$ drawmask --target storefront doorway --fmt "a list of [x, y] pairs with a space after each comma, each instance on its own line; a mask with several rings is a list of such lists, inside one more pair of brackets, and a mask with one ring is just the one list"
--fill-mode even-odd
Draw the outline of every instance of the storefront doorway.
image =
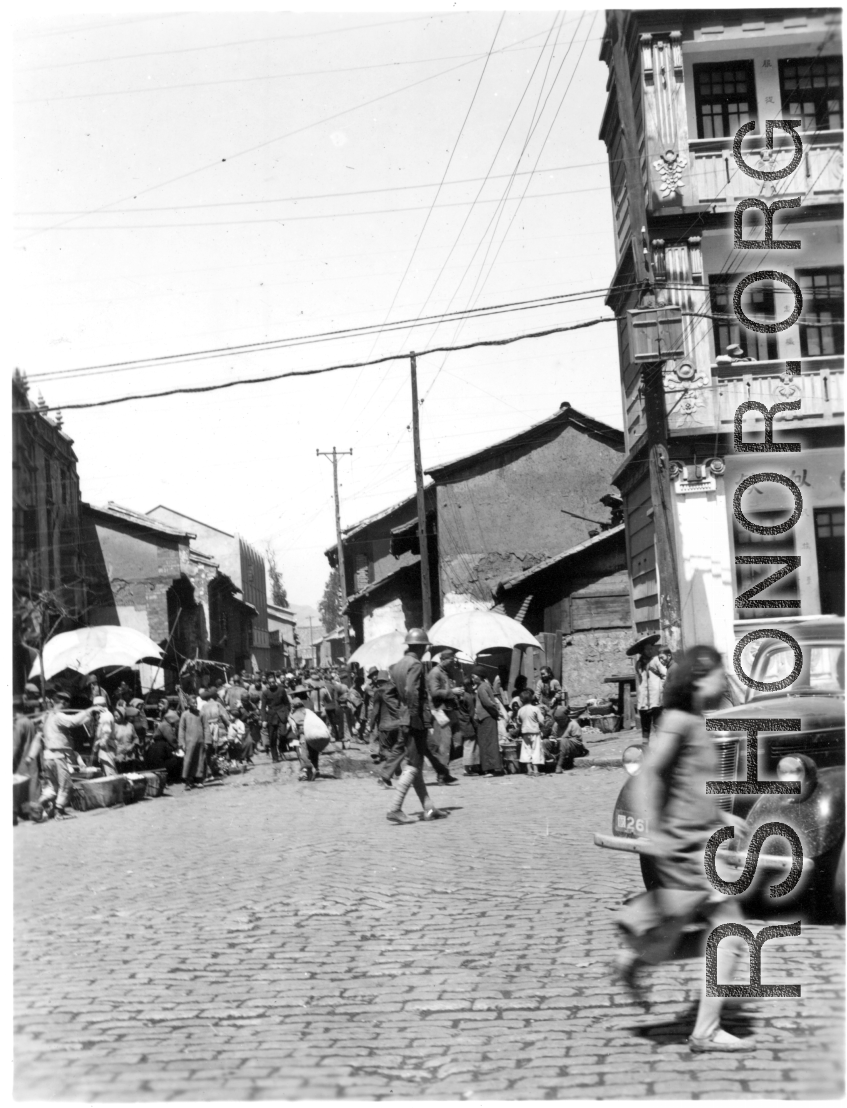
[[814, 511], [815, 534], [820, 594], [820, 609], [822, 614], [845, 615], [845, 597], [844, 508], [821, 508]]

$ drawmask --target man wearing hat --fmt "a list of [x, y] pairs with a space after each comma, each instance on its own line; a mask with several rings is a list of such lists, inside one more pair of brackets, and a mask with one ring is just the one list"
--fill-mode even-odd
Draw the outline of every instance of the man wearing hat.
[[427, 677], [427, 687], [433, 711], [432, 744], [435, 752], [439, 759], [445, 766], [449, 766], [452, 750], [453, 724], [457, 724], [456, 697], [463, 695], [463, 688], [457, 679], [454, 671], [456, 651], [450, 647], [441, 651], [437, 663], [433, 665]]
[[86, 676], [85, 681], [87, 688], [87, 694], [93, 703], [95, 697], [99, 696], [104, 697], [107, 708], [111, 708], [111, 702], [107, 692], [100, 686], [99, 681], [95, 673], [91, 672]]
[[268, 740], [272, 762], [278, 762], [282, 760], [282, 754], [287, 747], [286, 737], [288, 730], [288, 723], [291, 705], [289, 696], [285, 688], [278, 684], [275, 677], [271, 676], [268, 685], [262, 696], [262, 715], [268, 731]]
[[42, 804], [53, 800], [56, 815], [61, 817], [71, 815], [67, 810], [71, 786], [71, 762], [77, 760], [72, 737], [72, 731], [74, 727], [88, 723], [93, 718], [94, 708], [73, 712], [69, 710], [70, 694], [62, 689], [53, 692], [52, 701], [44, 717], [42, 728], [42, 760], [45, 783], [41, 796]]
[[661, 711], [664, 674], [661, 678], [661, 684], [657, 684], [655, 672], [651, 681], [648, 669], [659, 653], [660, 634], [651, 634], [636, 641], [626, 652], [627, 656], [636, 658], [635, 667], [636, 691], [636, 707], [640, 718], [643, 742], [648, 744], [651, 732]]
[[[443, 818], [448, 814], [436, 808], [430, 798], [423, 780], [423, 764], [426, 751], [427, 729], [431, 722], [426, 681], [421, 658], [430, 644], [425, 630], [413, 627], [405, 636], [406, 652], [401, 660], [390, 667], [389, 673], [403, 705], [401, 720], [403, 752], [407, 767], [402, 771], [387, 818], [390, 822], [400, 824], [413, 822], [402, 810], [403, 801], [410, 787], [414, 788], [423, 808], [423, 819], [427, 821]], [[384, 773], [388, 773], [391, 763], [385, 766]]]
[[376, 690], [375, 680], [379, 672], [378, 666], [371, 666], [367, 671], [365, 680], [362, 686], [363, 708], [363, 718], [367, 721], [370, 715], [371, 699]]
[[[367, 723], [367, 730], [370, 737], [376, 730], [379, 750], [383, 762], [391, 764], [391, 771], [386, 773], [385, 766], [378, 776], [378, 782], [385, 788], [392, 788], [391, 778], [395, 772], [399, 772], [399, 763], [402, 758], [403, 746], [401, 742], [401, 736], [404, 705], [400, 698], [387, 670], [378, 670], [374, 682], [375, 687], [371, 699], [371, 705]], [[399, 754], [400, 758], [394, 758]]]

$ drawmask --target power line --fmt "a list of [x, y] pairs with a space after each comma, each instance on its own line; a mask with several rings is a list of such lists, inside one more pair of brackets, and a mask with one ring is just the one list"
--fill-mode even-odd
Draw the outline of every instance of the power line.
[[[386, 325], [371, 324], [326, 332], [322, 332], [235, 346], [203, 349], [176, 354], [164, 355], [111, 363], [103, 363], [61, 371], [29, 375], [29, 380], [41, 380], [75, 376], [98, 370], [132, 368], [148, 368], [161, 363], [176, 364], [198, 360], [206, 356], [235, 356], [245, 353], [298, 345], [335, 338], [364, 337], [375, 332], [390, 331], [417, 323], [425, 324], [444, 317], [452, 319], [469, 311], [466, 309], [451, 313], [436, 313], [430, 316], [398, 320]], [[550, 307], [603, 295], [608, 291], [608, 286], [597, 289], [558, 294], [526, 301], [505, 302], [471, 310], [473, 318], [483, 318], [486, 313], [499, 314], [501, 309], [518, 309], [533, 306]]]
[[276, 41], [297, 40], [382, 27], [431, 20], [433, 16], [427, 15], [350, 27], [333, 28], [319, 31], [290, 35], [267, 36], [253, 39], [181, 48], [173, 50], [155, 51], [101, 58], [80, 60], [27, 67], [19, 71], [24, 73], [89, 64], [103, 64], [115, 61], [123, 61], [149, 57], [168, 56], [219, 49], [227, 49], [238, 46], [260, 44]]
[[[461, 63], [398, 88], [304, 125], [291, 131], [264, 141], [251, 147], [206, 164], [141, 190], [129, 196], [125, 196], [91, 210], [84, 214], [95, 215], [117, 204], [124, 203], [167, 186], [190, 178], [209, 169], [219, 167], [222, 162], [230, 162], [253, 153], [288, 138], [366, 107], [465, 67], [474, 63], [470, 61]], [[35, 234], [61, 229], [80, 217], [72, 217], [59, 223], [32, 232], [20, 241], [26, 241]], [[519, 43], [528, 41], [522, 38]]]
[[120, 29], [126, 26], [138, 23], [183, 17], [185, 13], [160, 13], [154, 16], [142, 17], [124, 20], [115, 20], [111, 22], [92, 25], [86, 25], [75, 28], [65, 28], [49, 30], [17, 33], [15, 37], [20, 40], [26, 40], [72, 34], [87, 33], [94, 30], [105, 29]]
[[[404, 191], [411, 191], [438, 187], [438, 182], [426, 182], [417, 184], [391, 186], [369, 189], [352, 190], [330, 193], [235, 201], [227, 201], [193, 204], [114, 209], [111, 214], [129, 214], [195, 210], [241, 206], [257, 206], [280, 203], [293, 203]], [[605, 160], [539, 169], [523, 170], [500, 174], [488, 174], [483, 177], [463, 178], [445, 182], [444, 187], [450, 187], [522, 176], [570, 171], [608, 165]], [[37, 216], [82, 215], [88, 214], [83, 210], [23, 210], [14, 213], [18, 216], [32, 217]]]
[[[306, 370], [290, 371], [262, 377], [227, 381], [210, 385], [183, 387], [152, 393], [118, 397], [101, 401], [71, 404], [60, 404], [33, 409], [12, 410], [15, 415], [35, 415], [53, 411], [63, 411], [103, 407], [133, 401], [153, 399], [176, 395], [183, 395], [213, 392], [243, 385], [258, 384], [294, 377], [306, 377], [401, 360], [408, 361], [409, 353], [395, 353], [374, 359]], [[432, 348], [416, 352], [418, 357], [435, 354], [485, 347], [505, 346], [520, 341], [543, 338], [555, 334], [591, 327], [601, 323], [614, 322], [615, 316], [607, 316], [528, 333], [520, 334], [497, 339], [481, 339], [465, 344]]]
[[[246, 77], [235, 77], [206, 81], [189, 82], [115, 90], [101, 90], [85, 93], [23, 98], [13, 102], [17, 105], [40, 103], [51, 103], [82, 99], [140, 94], [150, 94], [195, 88], [293, 79], [310, 76], [332, 75], [408, 65], [424, 64], [448, 60], [477, 59], [485, 56], [478, 52], [453, 55], [442, 55], [426, 58], [411, 59], [355, 66], [305, 71], [292, 71], [279, 74], [269, 74]], [[533, 46], [505, 47], [503, 53], [516, 53], [537, 48]], [[530, 37], [539, 37], [542, 32]]]

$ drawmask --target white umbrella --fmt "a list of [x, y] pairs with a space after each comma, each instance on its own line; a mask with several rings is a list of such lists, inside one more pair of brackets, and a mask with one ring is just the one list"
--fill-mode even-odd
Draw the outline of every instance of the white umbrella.
[[349, 660], [356, 663], [366, 670], [374, 666], [380, 669], [386, 669], [401, 659], [406, 649], [404, 632], [395, 631], [378, 636], [365, 642], [352, 653]]
[[428, 632], [431, 643], [435, 645], [450, 646], [463, 651], [474, 658], [482, 651], [500, 648], [528, 647], [533, 646], [541, 649], [541, 644], [521, 623], [504, 615], [492, 611], [470, 610], [445, 617], [436, 622]]
[[[43, 651], [45, 678], [49, 679], [63, 670], [70, 669], [85, 674], [105, 666], [132, 666], [143, 660], [158, 661], [164, 657], [163, 651], [154, 641], [135, 629], [117, 626], [106, 625], [85, 628], [56, 635], [45, 644]], [[40, 674], [40, 662], [36, 660], [29, 677]]]

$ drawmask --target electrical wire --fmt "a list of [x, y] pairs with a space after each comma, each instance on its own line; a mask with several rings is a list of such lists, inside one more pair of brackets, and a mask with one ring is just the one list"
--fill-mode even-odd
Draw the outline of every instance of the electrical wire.
[[[244, 385], [259, 384], [294, 377], [308, 377], [349, 369], [408, 359], [408, 353], [395, 353], [374, 359], [306, 370], [290, 371], [262, 377], [227, 381], [210, 385], [183, 387], [152, 393], [118, 397], [100, 401], [70, 404], [63, 404], [14, 410], [13, 414], [35, 415], [53, 411], [62, 411], [104, 407], [127, 402], [153, 399], [170, 396], [213, 392]], [[602, 323], [614, 322], [615, 317], [609, 316], [497, 339], [481, 339], [459, 345], [432, 348], [416, 352], [419, 358], [426, 355], [485, 347], [493, 347], [509, 345], [515, 342], [546, 337], [555, 334], [592, 327]]]
[[[193, 177], [210, 169], [219, 167], [222, 162], [230, 162], [249, 155], [276, 143], [336, 119], [424, 84], [474, 63], [475, 60], [463, 62], [370, 99], [311, 122], [281, 135], [275, 136], [260, 143], [183, 173], [93, 209], [83, 214], [90, 215], [98, 214], [118, 204], [127, 202], [167, 186]], [[63, 228], [82, 217], [76, 216], [29, 234], [19, 241], [24, 242], [35, 235]], [[496, 52], [503, 52], [505, 46]], [[527, 40], [522, 38], [519, 43]]]
[[[293, 203], [404, 191], [411, 191], [439, 187], [439, 182], [423, 182], [418, 184], [400, 185], [317, 194], [305, 194], [273, 198], [211, 202], [207, 203], [114, 209], [111, 214], [128, 214], [194, 210], [246, 206], [257, 206], [279, 203]], [[524, 170], [511, 174], [490, 174], [484, 177], [460, 178], [445, 183], [445, 188], [514, 176], [523, 176], [534, 173], [554, 173], [606, 166], [606, 160], [564, 166], [546, 167], [541, 170]], [[15, 212], [17, 216], [39, 216], [84, 215], [86, 210], [23, 210]]]
[[[366, 337], [374, 333], [391, 332], [419, 322], [425, 324], [444, 317], [445, 313], [437, 313], [432, 316], [394, 321], [386, 326], [373, 324], [327, 332], [322, 332], [229, 347], [209, 348], [170, 355], [164, 355], [113, 363], [106, 363], [30, 375], [29, 380], [44, 380], [50, 378], [66, 378], [83, 375], [96, 371], [132, 369], [148, 369], [160, 364], [175, 365], [188, 363], [213, 357], [224, 357], [303, 345], [340, 338]], [[513, 310], [525, 310], [532, 307], [553, 307], [568, 303], [574, 303], [604, 295], [608, 290], [603, 288], [572, 293], [556, 294], [530, 301], [514, 301], [472, 310], [472, 318], [484, 318], [490, 314], [506, 314]], [[467, 313], [463, 312], [446, 313], [446, 318], [452, 320]]]
[[230, 49], [237, 46], [263, 44], [278, 41], [291, 41], [342, 33], [347, 33], [415, 22], [432, 20], [433, 15], [427, 15], [349, 27], [333, 28], [318, 31], [292, 35], [267, 36], [252, 39], [180, 48], [174, 50], [154, 51], [92, 59], [77, 59], [73, 61], [27, 67], [19, 71], [23, 73], [90, 64], [104, 64], [116, 61], [124, 61], [152, 57], [179, 55], [218, 49]]

